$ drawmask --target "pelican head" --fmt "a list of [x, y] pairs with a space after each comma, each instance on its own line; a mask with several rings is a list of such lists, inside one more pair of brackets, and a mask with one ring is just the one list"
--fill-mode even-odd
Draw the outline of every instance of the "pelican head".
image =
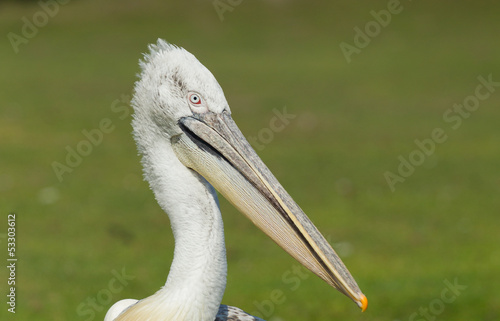
[[[170, 217], [176, 240], [182, 237], [174, 225], [195, 224], [196, 217], [185, 217], [191, 212], [179, 208], [193, 206], [193, 198], [201, 200], [208, 195], [216, 198], [213, 186], [217, 190], [260, 229], [299, 262], [326, 282], [354, 301], [364, 311], [368, 302], [353, 278], [340, 259], [322, 235], [280, 184], [251, 147], [231, 117], [231, 112], [222, 89], [213, 75], [191, 53], [160, 40], [150, 47], [150, 52], [141, 64], [142, 72], [135, 88], [135, 94], [132, 102], [135, 112], [133, 121], [134, 135], [140, 152], [143, 156], [145, 175], [155, 193], [157, 200]], [[186, 181], [192, 177], [207, 188], [205, 192], [191, 189]], [[167, 184], [163, 175], [171, 175]], [[159, 162], [167, 165], [158, 169]], [[169, 275], [168, 283], [174, 276]], [[176, 246], [174, 257], [178, 255]]]
[[[185, 134], [182, 123], [184, 119], [206, 114], [220, 114], [224, 111], [230, 113], [230, 109], [220, 86], [215, 78], [208, 69], [204, 66], [191, 54], [183, 49], [159, 40], [158, 45], [150, 45], [151, 52], [141, 64], [142, 69], [141, 78], [136, 84], [133, 102], [135, 112], [133, 125], [136, 139], [139, 143], [139, 149], [144, 134], [154, 134], [164, 139], [168, 139]], [[143, 134], [142, 130], [151, 131]]]

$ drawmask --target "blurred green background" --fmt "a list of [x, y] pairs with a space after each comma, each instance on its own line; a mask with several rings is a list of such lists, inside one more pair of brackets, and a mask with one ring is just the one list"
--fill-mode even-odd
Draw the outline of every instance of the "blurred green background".
[[[269, 125], [278, 110], [294, 114], [294, 118], [256, 151], [337, 250], [370, 302], [367, 312], [361, 314], [351, 301], [301, 268], [222, 198], [221, 205], [225, 223], [229, 268], [228, 285], [223, 302], [273, 320], [499, 320], [500, 316], [500, 239], [499, 234], [500, 182], [500, 88], [497, 84], [479, 91], [485, 100], [474, 99], [480, 76], [500, 82], [499, 2], [491, 1], [400, 1], [397, 12], [382, 24], [372, 21], [396, 1], [184, 1], [76, 0], [50, 7], [33, 1], [0, 2], [0, 184], [1, 210], [0, 237], [2, 258], [6, 258], [7, 213], [15, 212], [17, 226], [16, 315], [6, 312], [7, 267], [0, 270], [2, 297], [0, 320], [102, 320], [109, 306], [122, 298], [143, 298], [155, 292], [166, 280], [173, 250], [173, 239], [168, 221], [142, 177], [141, 166], [131, 134], [129, 101], [141, 56], [158, 37], [188, 49], [212, 72], [223, 88], [235, 119], [245, 136], [256, 137]], [[390, 187], [385, 175], [388, 171], [398, 176], [401, 157], [408, 161], [412, 152], [414, 162], [424, 161]], [[442, 128], [447, 138], [426, 155], [420, 151], [414, 140], [429, 141], [435, 128]], [[68, 151], [79, 147], [87, 154], [57, 177], [53, 164], [67, 165]], [[339, 46], [343, 43], [353, 46], [357, 28], [373, 36], [357, 36], [361, 47], [347, 59]], [[83, 132], [98, 129], [103, 118], [109, 129], [91, 145]], [[458, 113], [453, 105], [471, 102], [476, 111]]]

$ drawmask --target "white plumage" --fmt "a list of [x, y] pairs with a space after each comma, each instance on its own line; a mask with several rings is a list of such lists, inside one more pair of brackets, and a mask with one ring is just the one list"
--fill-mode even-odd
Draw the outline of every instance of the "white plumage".
[[153, 295], [141, 300], [122, 300], [111, 306], [104, 320], [174, 320], [178, 321], [249, 320], [261, 320], [244, 313], [241, 309], [220, 305], [225, 288], [227, 268], [222, 219], [214, 186], [243, 213], [290, 254], [330, 284], [348, 296], [364, 309], [366, 305], [366, 299], [340, 260], [301, 210], [286, 193], [248, 144], [230, 117], [230, 110], [221, 88], [212, 74], [192, 55], [183, 49], [159, 40], [157, 44], [150, 46], [150, 52], [141, 63], [142, 70], [132, 102], [135, 112], [133, 121], [134, 135], [142, 160], [145, 178], [149, 183], [158, 203], [169, 216], [175, 240], [174, 258], [165, 285]]

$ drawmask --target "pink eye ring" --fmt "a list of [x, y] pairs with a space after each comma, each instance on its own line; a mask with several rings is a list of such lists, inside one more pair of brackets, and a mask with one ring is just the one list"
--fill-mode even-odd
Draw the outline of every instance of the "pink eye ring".
[[193, 91], [188, 93], [187, 98], [189, 105], [190, 108], [192, 112], [197, 114], [204, 113], [208, 112], [208, 108], [201, 94]]
[[201, 105], [202, 100], [201, 99], [200, 95], [196, 94], [197, 93], [193, 93], [189, 95], [189, 100], [192, 104], [197, 105]]

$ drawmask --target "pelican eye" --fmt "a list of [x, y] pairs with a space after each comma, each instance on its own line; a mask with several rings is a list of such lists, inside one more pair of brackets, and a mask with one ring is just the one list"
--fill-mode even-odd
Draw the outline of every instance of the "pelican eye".
[[187, 97], [192, 112], [197, 113], [204, 113], [208, 112], [208, 108], [205, 101], [199, 93], [194, 92], [190, 92]]
[[198, 94], [194, 93], [193, 93], [189, 95], [189, 100], [192, 104], [197, 105], [201, 105], [202, 99], [201, 101], [201, 97]]

